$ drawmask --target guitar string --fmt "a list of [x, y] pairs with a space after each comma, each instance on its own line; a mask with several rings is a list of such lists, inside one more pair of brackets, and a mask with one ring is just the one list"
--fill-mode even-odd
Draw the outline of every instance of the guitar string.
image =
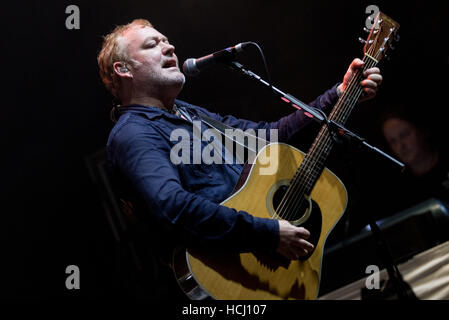
[[[339, 111], [341, 108], [342, 112], [339, 113], [342, 114], [342, 118], [347, 118], [347, 117], [351, 111], [352, 113], [353, 105], [352, 107], [350, 106], [354, 104], [354, 100], [358, 100], [359, 97], [361, 92], [361, 89], [359, 93], [355, 92], [354, 93], [354, 88], [356, 88], [362, 88], [358, 85], [359, 81], [350, 81], [349, 86], [348, 84], [348, 89], [343, 92], [341, 101], [343, 106], [340, 108], [338, 107], [333, 110]], [[289, 203], [288, 198], [291, 198], [292, 193], [285, 195], [283, 199], [283, 200], [278, 207], [276, 211], [278, 211], [276, 214], [282, 218], [285, 215], [281, 212], [284, 211], [285, 205], [285, 203]], [[317, 138], [318, 142], [322, 141], [327, 142], [323, 144], [327, 145], [327, 147], [323, 150], [322, 144], [324, 143], [318, 143], [315, 147], [317, 148], [311, 148], [312, 151], [316, 150], [320, 150], [324, 151], [324, 153], [328, 153], [329, 151], [329, 144], [328, 140], [331, 138], [327, 135], [326, 139], [318, 139]], [[309, 176], [313, 174], [313, 175], [317, 176], [320, 171], [318, 167], [316, 169], [314, 165], [312, 168], [308, 168]], [[368, 65], [373, 62], [371, 59], [365, 64], [365, 69], [364, 67], [363, 71], [372, 67], [372, 65]], [[304, 186], [303, 184], [303, 188], [305, 187], [310, 188], [310, 180], [316, 180], [314, 179], [306, 179], [306, 182]], [[318, 166], [324, 168], [323, 163], [324, 162], [320, 160], [320, 158], [314, 160], [320, 165]], [[308, 162], [309, 157], [306, 157], [304, 163], [303, 168], [305, 168], [309, 165], [310, 166]], [[340, 112], [333, 112], [332, 111], [331, 116], [333, 116], [337, 113], [335, 117], [334, 121], [338, 121], [338, 113]], [[295, 176], [292, 180], [293, 182], [297, 181], [297, 177], [301, 170], [298, 170]], [[298, 189], [298, 185], [294, 183], [293, 188], [294, 189], [289, 189], [292, 190], [296, 191], [296, 189]], [[352, 103], [347, 103], [345, 99], [347, 96], [351, 99], [348, 100]], [[353, 78], [353, 79], [357, 79], [359, 75], [355, 74]], [[302, 198], [304, 192], [302, 192], [298, 195]], [[313, 158], [313, 153], [308, 153], [312, 155], [310, 158]], [[367, 54], [369, 54], [371, 50], [368, 50]], [[322, 135], [320, 131], [320, 136], [324, 135], [323, 134]], [[364, 60], [366, 56], [367, 55], [365, 55]], [[372, 46], [370, 49], [373, 48]], [[294, 193], [297, 194], [296, 192]]]
[[[300, 180], [295, 180], [292, 187], [292, 199], [285, 208], [286, 214], [282, 212], [282, 215], [287, 217], [287, 220], [294, 220], [293, 217], [299, 212], [301, 212], [301, 207], [305, 200], [305, 195], [311, 196], [310, 194], [314, 184], [324, 168], [324, 158], [328, 156], [332, 145], [331, 136], [325, 127], [320, 135], [320, 137], [318, 141], [311, 150], [310, 156], [306, 160], [302, 176], [307, 178]], [[342, 103], [338, 109], [340, 112], [345, 110], [351, 103], [351, 97], [348, 104]], [[331, 120], [338, 120], [339, 117], [335, 116]], [[333, 114], [338, 114], [340, 113], [338, 112]], [[348, 95], [349, 98], [352, 95]]]
[[[314, 168], [307, 168], [310, 167], [309, 160], [309, 159], [313, 157], [313, 155], [314, 147], [316, 147], [320, 148], [320, 144], [319, 146], [320, 141], [323, 141], [319, 138], [317, 139], [318, 143], [318, 144], [312, 147], [311, 149], [312, 153], [309, 153], [309, 156], [306, 156], [304, 160], [305, 160], [303, 165], [302, 167], [302, 171], [309, 171], [310, 173], [310, 169], [314, 170], [312, 169]], [[342, 97], [343, 99], [348, 95], [350, 96], [352, 86], [348, 86], [348, 90], [345, 90], [346, 94]], [[293, 184], [293, 189], [290, 190], [296, 191], [297, 188], [294, 187], [297, 185]], [[285, 198], [285, 200], [289, 201], [289, 196], [291, 199], [291, 194]], [[295, 175], [294, 179], [293, 180], [294, 182], [298, 180], [296, 179], [298, 175]], [[320, 132], [319, 136], [320, 138], [323, 134], [323, 132]], [[280, 206], [280, 210], [282, 211], [284, 206]], [[301, 172], [300, 171], [299, 169], [297, 173]], [[352, 84], [352, 82], [349, 83]]]
[[[317, 161], [311, 165], [309, 158], [313, 160], [315, 156], [315, 150], [322, 154], [329, 152], [329, 140], [330, 138], [328, 134], [323, 140], [322, 136], [326, 134], [322, 131], [320, 135], [321, 137], [317, 139], [318, 143], [311, 148], [310, 158], [307, 157], [303, 160], [306, 160], [303, 166], [303, 172], [305, 168], [307, 173], [313, 178], [305, 179], [306, 182], [302, 184], [295, 183], [298, 179], [293, 179], [294, 183], [293, 188], [289, 189], [291, 190], [290, 194], [283, 198], [284, 202], [278, 207], [278, 211], [277, 215], [288, 219], [293, 213], [294, 216], [295, 212], [289, 213], [288, 216], [284, 214], [282, 213], [285, 209], [285, 203], [290, 203], [290, 208], [291, 208], [291, 200], [292, 195], [295, 195], [296, 200], [300, 197], [302, 198], [304, 192], [301, 192], [298, 196], [297, 190], [298, 189], [310, 188], [310, 182], [316, 179], [312, 177], [318, 175], [319, 168], [315, 168], [317, 163], [321, 168], [324, 162], [319, 159], [321, 158], [315, 159]], [[346, 91], [343, 92], [340, 107], [333, 109], [337, 112], [331, 112], [331, 119], [337, 121], [339, 111], [342, 111], [343, 115], [348, 114], [347, 109], [353, 109], [349, 106], [354, 103], [354, 100], [358, 100], [357, 93], [354, 93], [354, 88], [357, 88], [358, 81], [351, 80]], [[356, 73], [352, 78], [356, 80], [360, 76]], [[371, 67], [366, 62], [364, 70], [365, 70]], [[349, 97], [349, 103], [345, 102], [347, 97]], [[298, 204], [292, 208], [295, 209], [300, 205]], [[328, 146], [323, 148], [323, 144]], [[332, 119], [333, 115], [336, 119]], [[297, 173], [301, 172], [299, 169]], [[294, 177], [297, 177], [296, 173]], [[295, 200], [293, 203], [297, 202]], [[293, 211], [290, 209], [290, 210], [286, 211]]]
[[[293, 178], [291, 186], [287, 192], [286, 196], [283, 198], [284, 202], [280, 205], [278, 210], [280, 216], [288, 220], [292, 214], [291, 209], [295, 202], [294, 202], [298, 197], [302, 199], [304, 194], [305, 188], [307, 184], [305, 180], [301, 178], [309, 174], [313, 174], [314, 167], [312, 165], [314, 158], [314, 152], [316, 148], [320, 148], [323, 140], [323, 133], [321, 130], [316, 141], [312, 146], [309, 153], [305, 157], [302, 165]], [[300, 190], [302, 192], [297, 192]]]
[[[304, 194], [310, 194], [313, 186], [320, 174], [324, 168], [324, 162], [322, 159], [328, 155], [332, 147], [330, 134], [325, 127], [320, 134], [320, 137], [317, 144], [311, 150], [309, 161], [305, 162], [307, 169], [306, 173], [307, 175], [303, 183], [297, 184], [293, 186], [294, 201], [289, 204], [288, 209], [287, 218], [294, 216], [299, 209], [303, 201]], [[347, 113], [347, 110], [352, 108], [358, 100], [355, 93], [358, 91], [356, 86], [348, 87], [348, 95], [348, 100], [342, 99], [340, 105], [335, 108], [335, 111], [331, 113], [331, 119], [335, 121], [341, 120], [339, 115]], [[358, 84], [361, 79], [360, 74], [355, 74], [352, 83]], [[366, 65], [366, 69], [372, 66]], [[302, 192], [297, 192], [299, 188]]]
[[[324, 167], [323, 162], [321, 159], [328, 155], [331, 145], [330, 147], [331, 140], [326, 128], [324, 128], [321, 132], [317, 143], [311, 149], [310, 155], [306, 159], [301, 176], [306, 177], [305, 179], [296, 180], [294, 182], [291, 190], [292, 190], [293, 199], [285, 209], [287, 213], [286, 215], [288, 220], [293, 220], [288, 218], [294, 216], [299, 211], [304, 200], [304, 195], [310, 195], [312, 182], [317, 178]], [[345, 107], [345, 104], [340, 104], [340, 108], [338, 110]]]
[[[305, 174], [301, 174], [301, 171], [306, 173], [314, 168], [307, 168], [310, 167], [309, 161], [313, 157], [314, 145], [309, 149], [313, 152], [310, 152], [305, 156], [302, 164], [299, 169], [295, 174], [291, 181], [293, 181], [293, 186], [287, 190], [287, 191], [276, 210], [277, 215], [281, 218], [288, 220], [290, 215], [291, 214], [286, 215], [282, 212], [291, 210], [285, 209], [285, 206], [291, 206], [292, 200], [291, 198], [297, 195], [297, 189], [303, 187], [296, 183], [299, 178], [300, 183], [302, 180], [297, 175], [303, 176]], [[323, 135], [321, 130], [316, 140], [318, 143], [315, 147], [319, 147], [319, 144], [322, 141], [321, 136]], [[346, 92], [346, 93], [350, 91], [350, 85], [347, 91], [346, 89], [342, 95]], [[301, 192], [300, 197], [303, 198], [303, 192]]]
[[[311, 165], [314, 159], [315, 150], [322, 148], [321, 144], [323, 144], [322, 141], [327, 142], [322, 137], [323, 135], [323, 131], [320, 131], [319, 135], [316, 140], [314, 144], [310, 149], [311, 152], [308, 153], [304, 159], [304, 162], [301, 167], [297, 172], [292, 180], [293, 183], [290, 189], [289, 187], [288, 193], [283, 199], [283, 201], [278, 208], [279, 213], [278, 214], [282, 217], [288, 220], [292, 216], [291, 209], [292, 206], [295, 202], [290, 198], [303, 198], [304, 192], [297, 193], [298, 189], [303, 189], [307, 186], [307, 182], [303, 182], [304, 180], [297, 176], [304, 176], [305, 174], [309, 174], [314, 173], [314, 167]], [[348, 86], [348, 90], [345, 90], [345, 92], [350, 92], [352, 87]], [[287, 210], [287, 215], [283, 213]], [[335, 110], [339, 109], [338, 105]], [[298, 177], [300, 182], [298, 185]], [[343, 101], [344, 96], [343, 98], [339, 101]], [[295, 214], [293, 211], [293, 215]]]
[[[297, 181], [298, 181], [298, 173], [293, 180], [293, 184], [290, 190], [289, 194], [284, 197], [285, 200], [280, 207], [280, 216], [284, 217], [288, 220], [292, 213], [286, 215], [282, 212], [285, 210], [289, 212], [293, 202], [291, 200], [292, 197], [303, 197], [303, 191], [298, 194], [297, 189], [305, 188], [306, 183], [298, 185]], [[304, 163], [302, 166], [302, 172], [308, 174], [312, 173], [314, 168], [311, 166], [310, 159], [314, 159], [314, 151], [323, 147], [319, 146], [323, 140], [322, 135], [323, 137], [323, 131], [320, 131], [319, 136], [316, 141], [317, 143], [311, 146], [311, 150], [308, 154], [304, 159]], [[350, 86], [348, 86], [348, 90], [345, 90], [346, 93], [352, 91]], [[284, 203], [287, 203], [287, 208], [285, 209]], [[340, 101], [343, 101], [344, 96]], [[297, 173], [301, 172], [299, 169]], [[338, 106], [335, 110], [339, 109]], [[300, 182], [304, 180], [299, 180]], [[349, 83], [352, 84], [352, 82]]]
[[[312, 169], [314, 168], [310, 168], [310, 159], [313, 158], [315, 148], [320, 148], [320, 142], [323, 141], [322, 138], [323, 132], [319, 132], [319, 138], [317, 138], [318, 144], [316, 144], [311, 147], [311, 152], [304, 159], [304, 163], [301, 168], [303, 172], [305, 171], [306, 173]], [[293, 180], [294, 184], [292, 189], [290, 189], [290, 194], [286, 195], [285, 200], [280, 207], [280, 209], [281, 213], [284, 209], [284, 204], [287, 202], [288, 203], [290, 199], [293, 195], [296, 191], [298, 189], [298, 185], [295, 182], [297, 181], [298, 175], [301, 171], [299, 169]], [[349, 87], [348, 85], [348, 90], [345, 90], [346, 94], [344, 95], [340, 101], [344, 101], [344, 98], [349, 95], [349, 97], [352, 90], [353, 85], [350, 85], [354, 82], [350, 82]], [[279, 215], [284, 216], [282, 213]], [[334, 109], [340, 109], [338, 107]], [[302, 192], [301, 195], [302, 197]]]
[[[341, 100], [343, 106], [335, 108], [331, 114], [331, 119], [335, 121], [346, 121], [354, 106], [360, 96], [362, 89], [358, 84], [360, 83], [360, 75], [355, 74], [353, 78], [356, 80], [351, 81], [344, 93], [346, 93], [344, 97], [343, 96]], [[329, 154], [329, 150], [332, 146], [329, 142], [330, 136], [327, 130], [323, 129], [319, 136], [326, 135], [324, 139], [316, 140], [319, 142], [324, 141], [325, 148], [318, 143], [317, 145], [317, 149], [311, 149], [311, 151], [315, 151], [316, 150], [321, 151], [321, 155], [316, 161], [313, 165], [312, 170], [309, 168], [309, 179], [306, 179], [306, 183], [302, 185], [303, 189], [305, 187], [309, 189], [313, 186], [313, 181], [316, 180], [312, 175], [313, 174], [317, 178], [320, 173], [324, 168], [324, 162], [320, 160], [323, 154]], [[302, 200], [304, 192], [299, 193], [299, 194], [295, 192], [297, 196], [296, 197], [296, 204], [293, 208], [293, 216], [300, 205]], [[370, 61], [366, 62], [362, 72], [374, 66], [377, 62], [370, 59]], [[347, 95], [350, 98], [347, 102], [345, 99]], [[311, 153], [313, 159], [313, 157], [315, 152], [312, 152]], [[315, 168], [317, 163], [319, 164], [318, 168]], [[297, 186], [293, 186], [295, 191], [297, 188]], [[297, 201], [298, 197], [301, 199], [299, 202]], [[313, 179], [310, 179], [311, 175]], [[309, 193], [312, 191], [310, 189]], [[292, 214], [290, 212], [289, 216]]]

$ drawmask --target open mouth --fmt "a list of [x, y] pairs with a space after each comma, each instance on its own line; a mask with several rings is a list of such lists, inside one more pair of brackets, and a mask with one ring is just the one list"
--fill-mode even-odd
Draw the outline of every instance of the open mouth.
[[163, 68], [166, 68], [177, 67], [176, 60], [172, 59], [171, 60], [167, 60], [163, 65]]

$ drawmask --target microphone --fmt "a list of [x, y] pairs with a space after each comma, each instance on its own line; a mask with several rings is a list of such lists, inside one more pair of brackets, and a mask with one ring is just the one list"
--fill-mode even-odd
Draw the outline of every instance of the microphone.
[[183, 69], [184, 73], [188, 76], [195, 76], [201, 72], [204, 69], [217, 63], [222, 62], [227, 62], [234, 58], [235, 53], [242, 52], [244, 48], [248, 46], [251, 42], [244, 42], [236, 45], [214, 53], [196, 59], [194, 58], [190, 58], [185, 61], [183, 65]]

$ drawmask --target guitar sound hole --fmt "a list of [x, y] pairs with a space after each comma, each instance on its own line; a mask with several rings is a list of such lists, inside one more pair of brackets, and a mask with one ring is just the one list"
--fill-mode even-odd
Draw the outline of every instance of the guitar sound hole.
[[[310, 232], [310, 237], [306, 240], [313, 244], [316, 249], [318, 242], [320, 238], [322, 226], [322, 214], [319, 206], [312, 198], [312, 206], [310, 216], [303, 222], [297, 226], [303, 227]], [[294, 212], [290, 210], [290, 212], [286, 213], [280, 212], [280, 218], [291, 222], [299, 219], [304, 216], [305, 212], [309, 207], [309, 202], [304, 198], [301, 202], [298, 210]], [[276, 208], [276, 212], [279, 216], [278, 207], [287, 190], [288, 186], [282, 186], [273, 194], [273, 207]], [[301, 260], [306, 260], [313, 254], [314, 250], [306, 256], [299, 259]]]
[[[273, 208], [275, 208], [276, 214], [282, 219], [292, 222], [301, 218], [306, 212], [309, 206], [309, 203], [304, 197], [298, 209], [293, 211], [291, 207], [285, 207], [281, 212], [279, 206], [286, 192], [287, 192], [288, 186], [283, 185], [274, 193], [273, 200]], [[290, 199], [289, 198], [290, 202], [294, 199]], [[284, 209], [289, 209], [287, 210]]]

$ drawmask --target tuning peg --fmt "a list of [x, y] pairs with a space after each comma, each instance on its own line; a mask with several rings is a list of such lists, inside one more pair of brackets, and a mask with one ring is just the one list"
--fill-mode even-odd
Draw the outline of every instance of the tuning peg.
[[368, 41], [368, 44], [372, 44], [374, 41], [375, 40], [371, 40], [367, 41], [363, 39], [360, 37], [358, 38], [359, 42], [363, 43], [361, 44], [366, 44]]
[[364, 32], [369, 33], [370, 31], [371, 30], [365, 27], [363, 29]]
[[399, 34], [395, 34], [394, 37], [394, 39], [397, 43], [400, 39], [400, 35]]

